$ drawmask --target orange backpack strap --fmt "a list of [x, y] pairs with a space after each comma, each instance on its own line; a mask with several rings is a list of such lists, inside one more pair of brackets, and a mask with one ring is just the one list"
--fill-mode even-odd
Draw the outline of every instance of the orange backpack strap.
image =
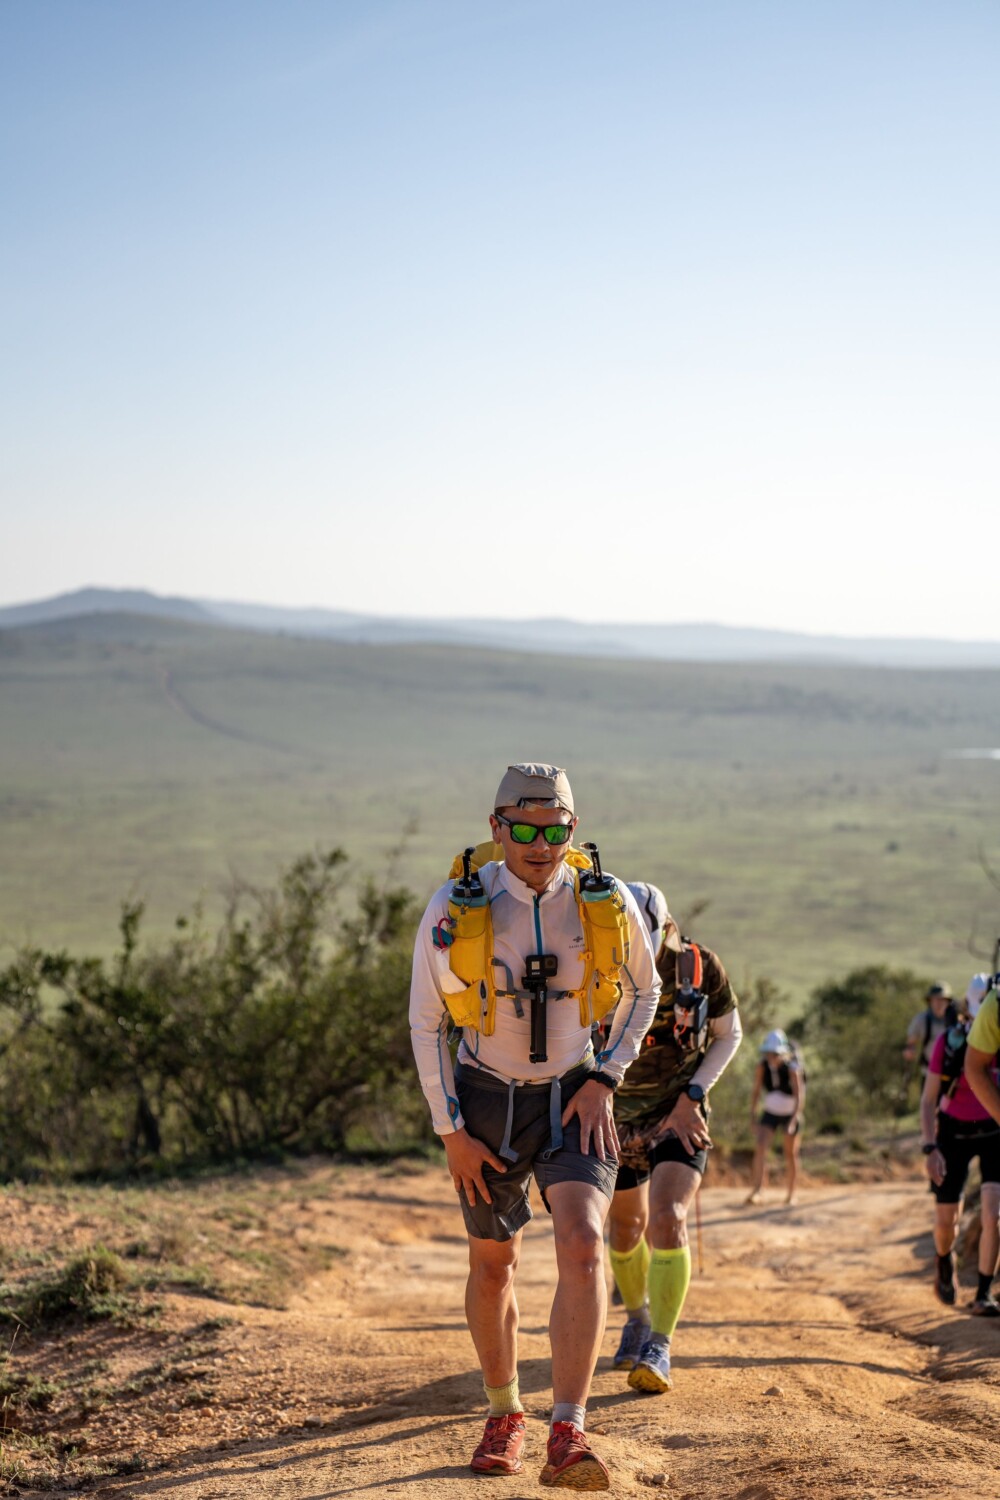
[[678, 989], [692, 989], [700, 992], [703, 976], [703, 965], [701, 952], [697, 945], [683, 937], [683, 948], [677, 959], [676, 973]]

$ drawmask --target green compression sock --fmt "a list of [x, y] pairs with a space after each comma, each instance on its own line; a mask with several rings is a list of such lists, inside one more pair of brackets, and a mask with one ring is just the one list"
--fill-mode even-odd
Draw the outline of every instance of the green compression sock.
[[630, 1314], [637, 1314], [645, 1304], [647, 1292], [647, 1275], [650, 1264], [650, 1250], [644, 1236], [630, 1252], [608, 1251], [613, 1274], [625, 1307]]
[[650, 1318], [652, 1332], [670, 1338], [673, 1334], [685, 1301], [691, 1277], [691, 1261], [690, 1248], [686, 1246], [678, 1249], [658, 1249], [653, 1251], [649, 1270]]

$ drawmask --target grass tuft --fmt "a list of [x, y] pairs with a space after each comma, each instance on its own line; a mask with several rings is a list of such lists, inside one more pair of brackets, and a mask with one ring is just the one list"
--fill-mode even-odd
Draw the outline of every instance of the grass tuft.
[[129, 1272], [119, 1256], [104, 1246], [99, 1245], [75, 1256], [57, 1271], [18, 1288], [16, 1296], [7, 1301], [7, 1310], [20, 1322], [31, 1325], [57, 1322], [75, 1316], [91, 1319], [130, 1319], [135, 1311]]

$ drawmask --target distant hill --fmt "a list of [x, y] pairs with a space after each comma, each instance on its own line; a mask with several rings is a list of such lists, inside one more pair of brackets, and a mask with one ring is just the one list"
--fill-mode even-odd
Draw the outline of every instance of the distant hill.
[[116, 590], [94, 587], [88, 587], [45, 600], [0, 608], [0, 629], [45, 623], [95, 614], [117, 613], [171, 618], [202, 623], [218, 623], [217, 618], [203, 605], [195, 601], [179, 597], [162, 597], [144, 590]]
[[819, 662], [905, 668], [990, 668], [1000, 666], [1000, 642], [964, 642], [927, 638], [853, 638], [705, 623], [639, 624], [558, 619], [506, 620], [485, 618], [429, 619], [379, 616], [320, 608], [298, 609], [224, 601], [161, 597], [147, 591], [87, 588], [46, 600], [0, 609], [0, 629], [102, 613], [128, 613], [356, 644], [432, 644], [590, 657], [599, 656], [668, 661], [748, 663]]

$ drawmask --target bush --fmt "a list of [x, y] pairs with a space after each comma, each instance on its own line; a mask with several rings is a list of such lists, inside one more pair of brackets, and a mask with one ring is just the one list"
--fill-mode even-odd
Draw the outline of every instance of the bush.
[[760, 1043], [767, 1031], [779, 1026], [795, 1041], [807, 1073], [806, 1119], [810, 1134], [842, 1134], [859, 1121], [908, 1112], [908, 1075], [901, 1056], [907, 1025], [923, 1006], [928, 980], [909, 971], [876, 966], [855, 970], [815, 988], [803, 1014], [791, 1021], [792, 998], [767, 977], [759, 976], [740, 985], [740, 1010], [745, 1042], [712, 1093], [713, 1135], [722, 1148], [748, 1148], [753, 1142], [749, 1108]]
[[810, 1077], [810, 1104], [824, 1103], [823, 1113], [840, 1122], [858, 1115], [901, 1115], [909, 1110], [909, 1073], [901, 1056], [908, 1024], [924, 1006], [928, 979], [909, 970], [870, 966], [849, 972], [845, 977], [817, 987], [797, 1030], [821, 1057], [815, 1091]]
[[199, 918], [179, 920], [174, 940], [145, 952], [139, 946], [142, 905], [123, 907], [120, 950], [110, 963], [31, 950], [0, 974], [0, 1171], [7, 1176], [44, 1172], [106, 1173], [158, 1159], [167, 1164], [256, 1157], [278, 1151], [343, 1147], [348, 1130], [359, 1123], [389, 1139], [396, 1119], [427, 1129], [409, 1046], [407, 1002], [415, 912], [413, 898], [403, 888], [362, 885], [355, 914], [328, 927], [329, 910], [339, 892], [345, 857], [337, 850], [297, 859], [272, 890], [235, 889], [219, 931], [210, 938]]

